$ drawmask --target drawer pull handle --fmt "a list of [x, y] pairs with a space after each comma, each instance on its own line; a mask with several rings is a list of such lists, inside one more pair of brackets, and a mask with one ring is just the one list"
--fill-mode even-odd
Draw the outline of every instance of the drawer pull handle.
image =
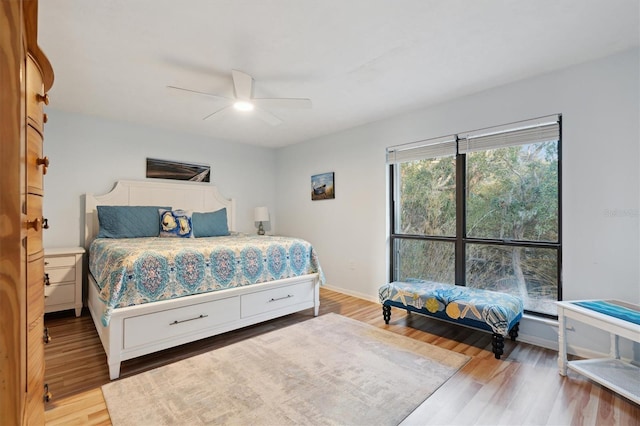
[[49, 98], [48, 94], [41, 95], [40, 93], [36, 94], [36, 98], [38, 102], [42, 102], [46, 105], [50, 104], [49, 103]]
[[52, 394], [49, 391], [49, 389], [48, 384], [45, 384], [44, 387], [44, 393], [43, 398], [44, 402], [50, 402], [52, 398]]
[[288, 294], [288, 295], [283, 297], [277, 298], [272, 298], [268, 301], [271, 302], [272, 302], [286, 299], [294, 297], [293, 295]]
[[47, 344], [51, 342], [51, 336], [50, 336], [48, 328], [45, 327], [44, 332], [43, 339], [45, 344]]
[[36, 232], [40, 230], [41, 224], [41, 220], [40, 218], [36, 218], [32, 221], [27, 220], [26, 224], [27, 226], [27, 230], [31, 228], [33, 228]]
[[36, 165], [39, 166], [43, 165], [43, 175], [46, 175], [47, 173], [47, 168], [49, 167], [50, 161], [46, 155], [45, 157], [36, 159]]
[[177, 324], [186, 322], [200, 319], [208, 317], [208, 315], [202, 314], [197, 317], [192, 318], [184, 320], [179, 320], [181, 321], [176, 320], [170, 323], [169, 325], [175, 325]]
[[50, 278], [48, 273], [45, 273], [44, 276], [44, 284], [47, 286], [51, 285], [50, 284]]

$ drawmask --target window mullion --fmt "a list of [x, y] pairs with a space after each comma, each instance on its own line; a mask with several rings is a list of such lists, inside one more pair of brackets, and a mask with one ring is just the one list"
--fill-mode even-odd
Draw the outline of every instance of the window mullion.
[[389, 228], [391, 237], [390, 239], [389, 256], [390, 254], [389, 263], [389, 280], [390, 282], [395, 280], [395, 270], [397, 262], [396, 253], [396, 245], [393, 236], [395, 233], [396, 226], [395, 205], [395, 195], [396, 187], [395, 174], [394, 176], [396, 166], [393, 164], [388, 165], [389, 181], [389, 189], [390, 187], [389, 196]]
[[466, 183], [466, 156], [463, 154], [457, 154], [456, 159], [456, 244], [455, 251], [455, 285], [466, 285], [465, 273], [466, 251], [464, 239], [466, 232]]

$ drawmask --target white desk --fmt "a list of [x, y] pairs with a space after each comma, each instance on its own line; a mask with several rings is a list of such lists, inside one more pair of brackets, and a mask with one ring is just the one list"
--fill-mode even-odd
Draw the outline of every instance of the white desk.
[[[575, 302], [603, 302], [619, 306], [635, 312], [640, 312], [640, 306], [613, 300], [604, 301], [572, 301], [558, 302], [559, 342], [559, 355], [558, 359], [559, 373], [565, 377], [569, 368], [614, 391], [640, 405], [640, 367], [621, 360], [619, 356], [618, 341], [621, 337], [640, 343], [640, 325], [608, 314], [599, 312], [591, 308], [580, 306]], [[566, 318], [570, 318], [603, 330], [609, 332], [611, 340], [609, 358], [567, 361]]]

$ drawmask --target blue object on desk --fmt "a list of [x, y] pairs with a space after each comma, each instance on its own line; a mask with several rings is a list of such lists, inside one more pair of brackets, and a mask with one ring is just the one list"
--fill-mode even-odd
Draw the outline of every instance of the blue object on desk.
[[640, 325], [640, 312], [636, 310], [611, 301], [597, 300], [592, 301], [587, 301], [571, 302], [576, 305], [610, 316], [639, 325]]

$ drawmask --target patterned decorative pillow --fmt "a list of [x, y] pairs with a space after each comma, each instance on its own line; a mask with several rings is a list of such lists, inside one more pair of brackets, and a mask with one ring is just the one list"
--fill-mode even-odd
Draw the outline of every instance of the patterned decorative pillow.
[[197, 212], [193, 212], [192, 216], [193, 222], [193, 233], [195, 238], [204, 237], [228, 236], [229, 232], [227, 220], [227, 210], [225, 208], [212, 212], [207, 212], [201, 213]]
[[101, 205], [97, 207], [99, 226], [99, 231], [98, 238], [124, 238], [157, 237], [158, 235], [159, 209], [171, 210], [171, 207], [155, 206], [111, 206]]
[[159, 236], [164, 237], [193, 238], [192, 221], [192, 215], [191, 211], [181, 210], [159, 209], [160, 219], [160, 229]]

